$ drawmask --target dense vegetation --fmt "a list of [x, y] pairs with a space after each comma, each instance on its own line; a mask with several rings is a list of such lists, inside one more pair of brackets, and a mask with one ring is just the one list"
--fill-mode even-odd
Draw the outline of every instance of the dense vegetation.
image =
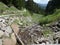
[[56, 8], [60, 8], [60, 0], [53, 0], [49, 1], [49, 2], [46, 8], [45, 12], [48, 14], [50, 13], [51, 15], [55, 10]]

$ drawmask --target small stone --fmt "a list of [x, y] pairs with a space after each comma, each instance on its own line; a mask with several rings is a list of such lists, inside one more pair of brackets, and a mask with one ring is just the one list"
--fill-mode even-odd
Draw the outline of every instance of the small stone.
[[0, 36], [1, 38], [4, 34], [4, 32], [0, 30]]
[[12, 30], [10, 26], [7, 26], [5, 31], [9, 33], [12, 33]]

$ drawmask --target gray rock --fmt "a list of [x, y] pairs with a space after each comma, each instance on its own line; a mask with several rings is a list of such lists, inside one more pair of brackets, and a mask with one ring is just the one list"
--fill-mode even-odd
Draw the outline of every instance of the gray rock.
[[9, 33], [12, 33], [12, 30], [10, 26], [6, 26], [8, 27], [2, 27], [1, 30], [4, 30]]
[[5, 31], [9, 33], [12, 33], [12, 30], [10, 26], [7, 26]]

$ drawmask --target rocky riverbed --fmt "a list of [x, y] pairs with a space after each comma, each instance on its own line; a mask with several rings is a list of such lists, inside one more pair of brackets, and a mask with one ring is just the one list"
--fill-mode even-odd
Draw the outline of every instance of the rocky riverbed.
[[[26, 45], [31, 44], [29, 45], [36, 44], [60, 44], [60, 21], [58, 21], [54, 23], [48, 24], [50, 25], [42, 26], [38, 24], [32, 23], [32, 18], [31, 17], [27, 18], [29, 17], [19, 16], [6, 16], [4, 17], [0, 17], [0, 45]], [[30, 19], [29, 20], [29, 18], [30, 18]]]
[[[32, 21], [30, 20], [26, 20], [27, 18], [26, 16], [26, 18], [22, 16], [0, 16], [0, 45], [18, 45], [17, 41], [17, 37], [16, 36], [17, 36], [19, 31], [21, 29], [19, 27], [21, 26], [22, 27], [24, 23], [24, 28], [26, 26], [26, 22], [29, 21]], [[24, 22], [22, 22], [23, 20]], [[24, 20], [25, 20], [26, 21], [24, 21]], [[28, 22], [28, 23], [29, 23], [30, 22]], [[17, 34], [17, 35], [16, 35], [16, 34]]]
[[15, 45], [16, 43], [16, 38], [13, 31], [12, 30], [11, 26], [8, 24], [11, 24], [12, 20], [10, 22], [10, 18], [8, 17], [0, 17], [0, 45]]

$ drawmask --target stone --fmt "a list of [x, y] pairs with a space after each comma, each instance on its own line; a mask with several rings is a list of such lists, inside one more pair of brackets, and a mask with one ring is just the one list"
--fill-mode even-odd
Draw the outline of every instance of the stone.
[[9, 33], [12, 33], [12, 30], [10, 26], [7, 26], [5, 31]]
[[10, 38], [4, 38], [3, 41], [3, 45], [16, 45], [16, 43]]
[[4, 34], [4, 32], [0, 30], [0, 36], [1, 38]]
[[4, 30], [9, 33], [12, 33], [12, 30], [10, 26], [6, 26], [5, 28], [4, 26], [0, 28], [2, 29], [0, 30]]
[[0, 45], [2, 45], [2, 39], [0, 39]]
[[19, 30], [19, 25], [18, 25], [15, 23], [14, 22], [11, 26], [14, 32], [14, 33], [18, 34]]

